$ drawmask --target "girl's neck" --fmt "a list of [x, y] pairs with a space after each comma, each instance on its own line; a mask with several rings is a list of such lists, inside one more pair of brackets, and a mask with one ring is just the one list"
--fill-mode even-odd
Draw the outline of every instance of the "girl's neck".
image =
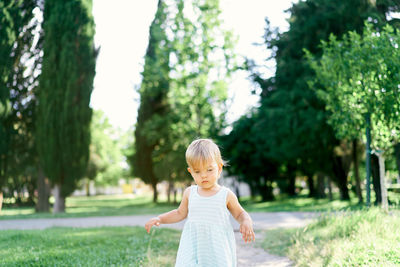
[[218, 184], [214, 184], [212, 187], [208, 188], [203, 188], [199, 186], [198, 187], [198, 193], [204, 196], [211, 196], [215, 194], [220, 190], [221, 186]]

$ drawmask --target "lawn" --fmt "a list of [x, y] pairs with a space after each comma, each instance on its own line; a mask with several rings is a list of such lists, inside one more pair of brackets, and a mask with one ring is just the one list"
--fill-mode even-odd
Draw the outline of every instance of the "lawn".
[[[277, 196], [275, 201], [261, 202], [259, 197], [252, 201], [250, 198], [241, 198], [241, 202], [246, 211], [253, 212], [268, 212], [291, 211], [296, 211], [313, 212], [311, 211], [324, 212], [346, 210], [360, 210], [365, 208], [365, 204], [359, 204], [357, 196], [350, 191], [351, 200], [349, 201], [340, 200], [339, 193], [334, 193], [332, 202], [328, 198], [322, 199], [318, 199], [307, 197], [307, 191], [303, 191], [305, 192], [295, 197]], [[392, 202], [390, 208], [393, 209], [400, 209], [400, 194], [398, 193], [389, 192], [389, 198]], [[373, 192], [371, 194], [371, 203], [375, 202], [375, 196]], [[365, 202], [365, 195], [364, 200]]]
[[19, 231], [13, 230], [1, 231], [0, 240], [0, 266], [147, 266], [151, 267], [162, 266], [173, 266], [174, 264], [180, 236], [180, 231], [168, 229], [154, 229], [151, 235], [147, 234], [143, 227], [103, 227], [101, 228], [54, 228], [43, 230], [29, 230]]
[[362, 210], [350, 212], [346, 212], [326, 213], [317, 221], [304, 228], [298, 229], [277, 229], [265, 231], [265, 236], [261, 246], [269, 252], [274, 254], [287, 256], [295, 262], [297, 266], [400, 266], [400, 212], [397, 210], [386, 214], [378, 208], [372, 208], [369, 210]]
[[[302, 211], [335, 211], [331, 213], [326, 213], [319, 221], [301, 229], [278, 229], [266, 231], [261, 246], [273, 254], [288, 256], [300, 266], [389, 266], [400, 265], [400, 212], [397, 205], [392, 207], [390, 215], [386, 215], [376, 208], [372, 208], [368, 211], [356, 203], [356, 197], [352, 201], [328, 200], [316, 200], [302, 195], [295, 198], [279, 198], [273, 202], [258, 202], [243, 198], [241, 203], [250, 212]], [[0, 266], [167, 266], [173, 266], [179, 240], [180, 232], [168, 229], [156, 229], [149, 236], [142, 227], [103, 227], [101, 228], [54, 228], [43, 230], [27, 230], [21, 231], [11, 230], [1, 231], [0, 240]], [[14, 208], [6, 207], [2, 212], [1, 219], [28, 218], [76, 217], [123, 215], [146, 214], [157, 214], [178, 207], [163, 200], [157, 204], [152, 203], [151, 196], [137, 197], [130, 195], [113, 196], [71, 197], [67, 198], [65, 214], [35, 213], [33, 208]]]
[[[6, 204], [0, 214], [0, 219], [50, 218], [84, 217], [103, 216], [119, 216], [130, 215], [159, 214], [177, 208], [178, 204], [167, 203], [166, 198], [160, 197], [160, 201], [156, 204], [152, 202], [152, 196], [137, 196], [136, 195], [103, 195], [86, 197], [68, 197], [66, 200], [66, 212], [61, 214], [43, 213], [35, 213], [34, 207], [12, 207]], [[361, 205], [357, 203], [357, 198], [353, 195], [350, 201], [341, 201], [338, 194], [334, 194], [334, 200], [309, 198], [306, 194], [302, 194], [296, 197], [290, 198], [279, 196], [277, 197], [276, 201], [261, 202], [258, 198], [252, 200], [247, 197], [241, 198], [241, 202], [246, 211], [251, 212], [267, 212], [290, 211], [317, 211], [319, 212], [345, 210], [359, 210], [364, 208], [365, 204]], [[391, 192], [389, 193], [390, 199], [394, 202], [390, 209], [398, 209], [400, 206], [400, 194]], [[373, 197], [370, 201], [374, 201]]]
[[136, 215], [147, 214], [157, 214], [168, 211], [179, 206], [168, 203], [162, 197], [160, 202], [156, 204], [152, 202], [152, 196], [118, 195], [98, 195], [100, 196], [80, 197], [68, 197], [66, 200], [66, 212], [61, 214], [43, 213], [35, 213], [34, 207], [4, 207], [0, 214], [0, 219], [14, 219], [37, 218], [56, 218], [79, 217], [108, 216]]

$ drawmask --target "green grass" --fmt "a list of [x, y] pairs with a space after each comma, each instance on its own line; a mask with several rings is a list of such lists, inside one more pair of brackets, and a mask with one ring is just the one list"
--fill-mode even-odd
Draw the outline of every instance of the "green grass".
[[116, 195], [98, 195], [100, 196], [80, 197], [68, 197], [66, 200], [66, 212], [61, 214], [43, 213], [35, 213], [34, 207], [23, 207], [19, 208], [11, 207], [4, 207], [0, 214], [0, 219], [14, 219], [37, 218], [59, 218], [82, 217], [105, 216], [139, 215], [144, 214], [157, 214], [168, 211], [179, 206], [177, 205], [169, 204], [163, 199], [157, 204], [153, 203], [151, 196]]
[[[360, 210], [365, 208], [365, 204], [358, 204], [358, 198], [351, 192], [351, 201], [344, 201], [339, 199], [339, 194], [337, 193], [333, 195], [333, 202], [326, 198], [327, 199], [317, 199], [308, 197], [306, 192], [293, 198], [282, 196], [278, 196], [275, 201], [260, 202], [260, 198], [253, 200], [249, 198], [241, 198], [241, 202], [246, 211], [251, 212], [267, 212], [290, 211], [296, 211], [311, 212], [315, 211], [320, 212], [324, 212], [346, 210]], [[390, 209], [399, 209], [400, 205], [400, 194], [391, 192], [389, 192], [389, 199], [393, 202]], [[373, 193], [371, 197], [371, 202], [376, 201]], [[364, 200], [365, 202], [365, 195]]]
[[261, 234], [265, 237], [260, 241], [262, 242], [256, 241], [263, 249], [267, 250], [270, 254], [282, 256], [286, 256], [288, 254], [289, 248], [292, 243], [292, 236], [297, 233], [298, 229], [297, 228], [289, 229], [284, 229], [278, 228], [266, 231]]
[[105, 227], [101, 228], [53, 228], [45, 230], [31, 230], [17, 231], [13, 230], [1, 231], [0, 238], [0, 266], [173, 266], [175, 259], [180, 235], [179, 231], [168, 229], [154, 229], [151, 235], [147, 234], [143, 227]]
[[389, 215], [384, 213], [379, 208], [372, 208], [369, 210], [362, 210], [350, 212], [346, 212], [328, 213], [324, 215], [316, 222], [302, 229], [277, 229], [265, 232], [265, 238], [261, 245], [265, 249], [273, 253], [280, 255], [286, 255], [296, 263], [296, 266], [400, 266], [400, 211], [392, 211]]
[[357, 199], [353, 198], [349, 201], [344, 201], [337, 199], [330, 201], [327, 199], [318, 199], [310, 198], [304, 195], [302, 195], [292, 198], [281, 198], [274, 201], [260, 202], [248, 200], [243, 200], [242, 202], [245, 209], [250, 212], [267, 212], [290, 211], [303, 211], [307, 212], [314, 211], [328, 211], [333, 210], [352, 209], [354, 210], [362, 208], [363, 205], [358, 205]]
[[[61, 214], [43, 213], [35, 213], [34, 207], [13, 207], [6, 205], [0, 213], [0, 220], [5, 219], [47, 218], [93, 217], [94, 216], [117, 216], [130, 215], [159, 214], [177, 208], [179, 204], [175, 205], [166, 202], [165, 198], [160, 197], [160, 201], [156, 204], [152, 202], [152, 196], [116, 195], [98, 195], [100, 196], [80, 197], [68, 197], [66, 200], [66, 212]], [[309, 198], [304, 194], [293, 198], [289, 198], [282, 196], [278, 196], [276, 201], [260, 202], [260, 199], [250, 200], [250, 198], [241, 198], [241, 202], [246, 211], [251, 212], [267, 212], [290, 211], [317, 211], [321, 212], [343, 210], [359, 210], [364, 208], [364, 205], [359, 205], [356, 198], [353, 194], [350, 201], [341, 201], [338, 194], [334, 194], [334, 200], [330, 201], [327, 199], [319, 199]], [[390, 192], [389, 197], [396, 204], [390, 208], [395, 209], [400, 207], [400, 194]]]

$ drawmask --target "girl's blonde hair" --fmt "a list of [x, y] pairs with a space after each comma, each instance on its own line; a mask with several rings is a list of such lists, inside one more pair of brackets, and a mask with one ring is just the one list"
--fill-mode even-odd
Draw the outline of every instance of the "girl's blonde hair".
[[197, 139], [192, 142], [188, 147], [186, 151], [186, 161], [189, 166], [194, 168], [203, 167], [210, 163], [210, 162], [215, 161], [218, 166], [225, 165], [225, 163], [221, 156], [219, 148], [211, 139]]

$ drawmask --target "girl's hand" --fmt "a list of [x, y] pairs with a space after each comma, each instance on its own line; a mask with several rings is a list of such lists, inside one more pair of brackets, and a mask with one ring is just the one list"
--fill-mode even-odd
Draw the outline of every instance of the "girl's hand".
[[160, 218], [159, 217], [155, 217], [151, 219], [145, 224], [145, 228], [148, 233], [150, 233], [151, 227], [155, 225], [156, 226], [160, 226], [161, 222]]
[[245, 242], [245, 243], [255, 241], [255, 234], [253, 230], [252, 221], [250, 220], [244, 220], [240, 226], [240, 232], [242, 235], [242, 237]]

